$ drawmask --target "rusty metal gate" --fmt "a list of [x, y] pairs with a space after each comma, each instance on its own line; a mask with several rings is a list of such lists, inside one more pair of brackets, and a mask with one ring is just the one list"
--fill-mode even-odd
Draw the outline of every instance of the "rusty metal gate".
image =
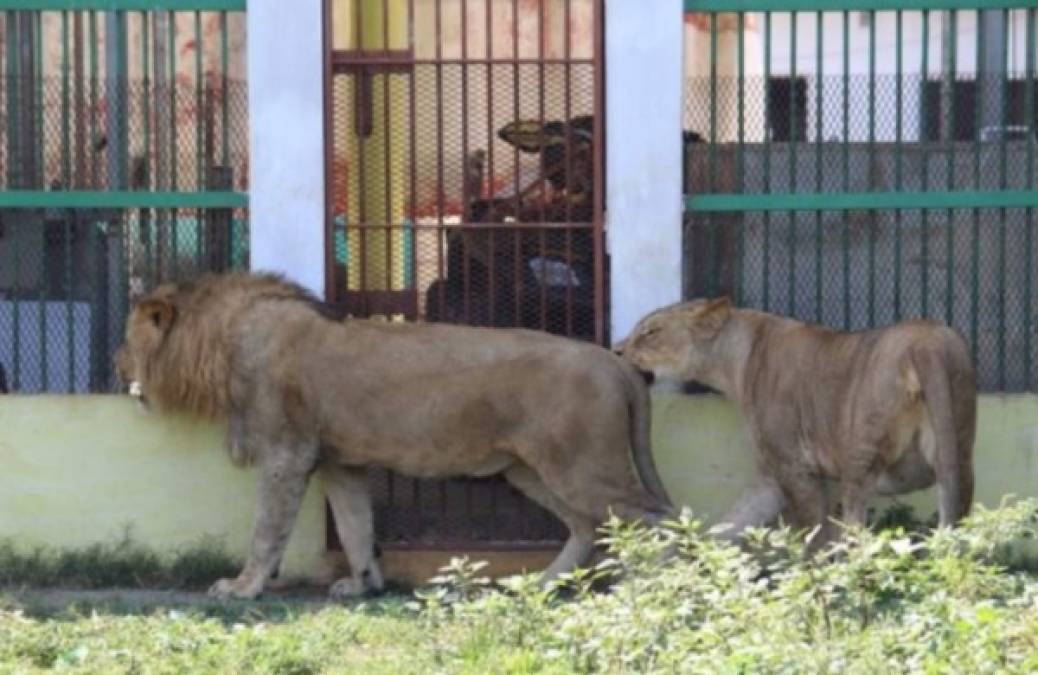
[[[605, 341], [605, 265], [602, 232], [603, 175], [602, 0], [326, 0], [326, 136], [328, 181], [326, 282], [329, 299], [354, 316], [382, 316], [392, 320], [427, 320], [500, 327], [521, 326], [599, 342]], [[401, 546], [446, 547], [554, 545], [566, 534], [561, 524], [497, 478], [419, 481], [383, 472], [372, 472], [377, 534], [382, 543]]]

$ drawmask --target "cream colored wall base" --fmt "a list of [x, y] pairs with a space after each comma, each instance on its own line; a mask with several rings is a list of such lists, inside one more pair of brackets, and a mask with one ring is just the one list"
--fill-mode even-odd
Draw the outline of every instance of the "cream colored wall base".
[[[204, 535], [222, 538], [229, 552], [243, 559], [247, 551], [255, 506], [255, 471], [232, 468], [224, 453], [221, 427], [188, 419], [143, 414], [126, 397], [100, 396], [0, 396], [0, 538], [11, 538], [19, 544], [76, 547], [117, 539], [128, 526], [135, 540], [163, 552], [194, 543]], [[749, 482], [755, 464], [739, 413], [720, 397], [655, 394], [653, 406], [653, 442], [658, 468], [672, 497], [709, 520], [719, 517]], [[976, 453], [977, 501], [993, 507], [1009, 492], [1021, 497], [1038, 495], [1038, 395], [982, 396]], [[325, 548], [325, 513], [318, 483], [314, 482], [307, 496], [281, 568], [284, 577], [323, 579], [330, 573]], [[410, 584], [420, 583], [450, 558], [450, 551], [387, 551], [383, 563], [390, 578]], [[540, 569], [551, 559], [552, 552], [492, 553], [474, 550], [469, 555], [490, 560], [495, 574]], [[923, 517], [936, 509], [932, 489], [904, 499]]]

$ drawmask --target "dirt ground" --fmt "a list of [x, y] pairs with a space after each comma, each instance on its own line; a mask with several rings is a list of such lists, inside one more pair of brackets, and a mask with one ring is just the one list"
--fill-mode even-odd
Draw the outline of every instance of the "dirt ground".
[[377, 596], [369, 596], [345, 602], [334, 602], [328, 599], [326, 586], [295, 586], [267, 591], [258, 599], [221, 601], [209, 597], [204, 590], [175, 590], [120, 588], [107, 589], [33, 588], [22, 589], [0, 588], [0, 608], [19, 609], [32, 616], [47, 617], [70, 613], [83, 615], [94, 611], [118, 614], [149, 614], [161, 610], [197, 611], [204, 614], [229, 618], [274, 618], [284, 614], [319, 611], [323, 608], [337, 606], [355, 606], [362, 603], [403, 602], [413, 597], [401, 589], [390, 590]]

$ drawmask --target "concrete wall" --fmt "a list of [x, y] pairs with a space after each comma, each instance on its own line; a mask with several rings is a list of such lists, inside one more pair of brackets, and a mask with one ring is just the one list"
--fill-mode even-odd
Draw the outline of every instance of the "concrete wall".
[[322, 297], [325, 290], [324, 270], [325, 168], [324, 143], [322, 9], [321, 0], [299, 0], [295, 2], [261, 2], [250, 5], [247, 17], [249, 52], [248, 65], [250, 133], [250, 258], [253, 269], [282, 272]]
[[[255, 500], [255, 472], [233, 468], [222, 450], [222, 430], [216, 426], [179, 418], [140, 413], [126, 396], [4, 396], [0, 398], [0, 538], [10, 537], [19, 544], [77, 547], [118, 539], [129, 525], [135, 540], [158, 550], [171, 550], [197, 542], [204, 534], [223, 539], [229, 551], [243, 558], [248, 548]], [[283, 565], [285, 575], [298, 575], [318, 569], [324, 546], [324, 513], [319, 491], [311, 487], [292, 535]]]
[[[248, 548], [254, 510], [255, 472], [233, 468], [223, 453], [221, 428], [185, 419], [142, 414], [126, 398], [110, 396], [0, 397], [0, 536], [20, 543], [72, 547], [117, 539], [129, 524], [136, 540], [162, 551], [197, 542], [203, 534], [223, 538], [229, 552], [243, 558]], [[672, 498], [710, 520], [721, 515], [752, 477], [753, 457], [739, 416], [732, 406], [717, 396], [655, 395], [653, 404], [654, 446], [658, 466]], [[977, 499], [990, 507], [998, 504], [1003, 495], [1038, 496], [1038, 395], [984, 396], [981, 401], [977, 451]], [[318, 485], [312, 484], [290, 541], [283, 567], [285, 577], [323, 577], [329, 570], [324, 557], [325, 515]], [[391, 577], [419, 583], [455, 552], [425, 552], [420, 555], [387, 552], [386, 566]], [[533, 552], [514, 559], [496, 555], [496, 570], [543, 567], [551, 552]], [[916, 506], [918, 515], [929, 516], [936, 506], [931, 490], [904, 500]]]
[[679, 140], [682, 126], [683, 50], [684, 28], [681, 5], [677, 0], [657, 0], [647, 12], [645, 4], [623, 0], [607, 0], [605, 15], [606, 83], [606, 192], [608, 196], [606, 208], [607, 247], [611, 256], [610, 307], [611, 337], [614, 343], [624, 339], [638, 319], [652, 309], [681, 299], [681, 217], [683, 209], [681, 187], [682, 149]]

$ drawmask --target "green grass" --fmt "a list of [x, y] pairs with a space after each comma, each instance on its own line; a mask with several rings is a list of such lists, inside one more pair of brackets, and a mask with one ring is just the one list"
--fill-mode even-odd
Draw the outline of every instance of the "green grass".
[[[495, 586], [480, 576], [479, 565], [457, 559], [425, 589], [337, 606], [315, 595], [271, 595], [253, 602], [215, 603], [199, 593], [64, 591], [39, 587], [0, 595], [0, 673], [64, 669], [72, 672], [285, 673], [570, 673], [574, 672], [689, 673], [1005, 673], [1038, 671], [1038, 577], [1012, 567], [1016, 543], [1036, 535], [1038, 500], [1026, 500], [991, 510], [980, 508], [959, 528], [924, 534], [900, 527], [878, 531], [852, 530], [821, 559], [805, 555], [803, 538], [785, 529], [753, 532], [746, 550], [718, 544], [689, 513], [662, 528], [647, 530], [611, 522], [603, 533], [609, 556], [601, 566], [572, 575], [565, 590], [540, 590], [532, 577], [513, 578]], [[662, 551], [678, 552], [661, 563]], [[158, 562], [167, 575], [174, 566]]]

